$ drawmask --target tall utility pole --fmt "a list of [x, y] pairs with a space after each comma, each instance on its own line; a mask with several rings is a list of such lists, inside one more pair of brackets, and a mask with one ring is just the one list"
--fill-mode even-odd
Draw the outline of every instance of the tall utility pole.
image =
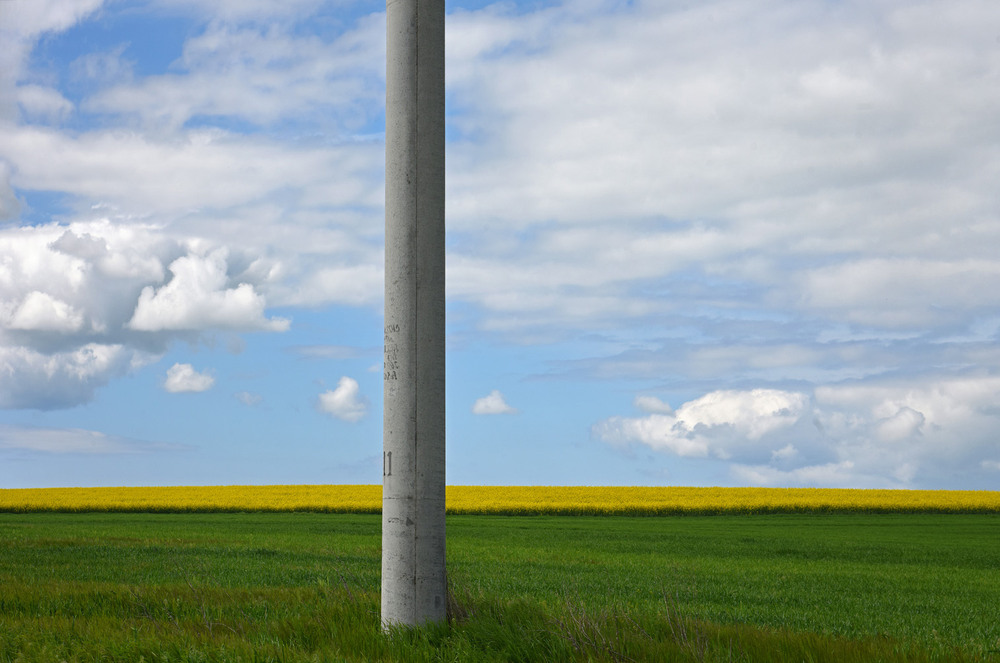
[[383, 626], [400, 625], [416, 626], [446, 619], [445, 532], [445, 163], [444, 0], [387, 0], [386, 153], [384, 427], [381, 618]]

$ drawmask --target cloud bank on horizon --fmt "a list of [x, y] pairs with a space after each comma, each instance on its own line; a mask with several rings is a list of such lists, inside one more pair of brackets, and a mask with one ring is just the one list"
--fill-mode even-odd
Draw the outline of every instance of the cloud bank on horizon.
[[[450, 438], [477, 440], [487, 419], [497, 430], [553, 457], [586, 449], [577, 465], [548, 479], [511, 466], [507, 476], [476, 470], [504, 451], [477, 447], [449, 475], [471, 483], [644, 483], [651, 464], [672, 483], [997, 488], [1000, 482], [1000, 129], [1000, 5], [989, 0], [845, 1], [594, 2], [590, 0], [491, 3], [453, 1], [447, 22], [449, 367], [454, 365]], [[286, 418], [318, 411], [314, 426], [359, 426], [379, 418], [378, 335], [357, 330], [382, 307], [385, 3], [370, 1], [0, 0], [0, 333], [0, 452], [41, 464], [59, 449], [104, 457], [119, 449], [161, 453], [191, 440], [166, 438], [140, 424], [105, 432], [96, 413], [117, 385], [149, 374], [159, 381], [146, 410], [182, 391], [167, 407], [192, 407], [226, 388], [230, 407]], [[280, 356], [304, 366], [299, 401], [278, 404], [299, 388], [252, 381]], [[377, 452], [378, 438], [346, 453], [343, 468], [363, 467]], [[351, 339], [320, 345], [307, 330], [318, 321]], [[216, 370], [227, 351], [250, 367]]]

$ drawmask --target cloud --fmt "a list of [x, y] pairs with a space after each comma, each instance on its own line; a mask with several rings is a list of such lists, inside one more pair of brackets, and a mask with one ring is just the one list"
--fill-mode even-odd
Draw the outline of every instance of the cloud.
[[[876, 13], [833, 11], [821, 3], [709, 3], [687, 8], [665, 3], [634, 3], [614, 9], [598, 2], [527, 13], [497, 6], [452, 17], [449, 78], [456, 105], [464, 109], [449, 156], [449, 220], [456, 233], [468, 233], [470, 249], [449, 257], [452, 296], [482, 308], [482, 330], [524, 330], [529, 339], [538, 327], [609, 327], [631, 318], [658, 329], [669, 314], [697, 329], [710, 317], [735, 322], [750, 314], [902, 329], [941, 330], [996, 304], [996, 258], [985, 249], [999, 238], [991, 214], [1000, 202], [989, 177], [1000, 173], [996, 150], [983, 150], [979, 130], [1000, 108], [977, 91], [990, 85], [973, 51], [992, 52], [995, 37], [981, 21], [997, 17], [997, 7], [973, 1], [912, 7], [903, 3], [885, 5]], [[1000, 140], [994, 123], [988, 131], [991, 145]], [[935, 63], [933, 76], [913, 62]], [[930, 28], [943, 19], [951, 28], [945, 32]], [[950, 232], [959, 218], [966, 231]]]
[[289, 349], [293, 352], [303, 358], [312, 359], [326, 359], [337, 360], [358, 358], [367, 354], [363, 349], [351, 346], [333, 345], [310, 345], [308, 346], [297, 346]]
[[788, 427], [798, 420], [808, 403], [808, 399], [804, 394], [768, 389], [758, 389], [750, 391], [725, 390], [713, 392], [681, 406], [676, 413], [677, 423], [690, 431], [695, 431], [699, 428], [732, 427], [734, 431], [752, 440], [759, 439], [765, 435]]
[[642, 443], [656, 450], [667, 451], [680, 456], [703, 457], [710, 454], [723, 459], [730, 458], [740, 447], [792, 426], [799, 420], [808, 403], [808, 399], [804, 394], [767, 389], [748, 391], [725, 390], [713, 392], [684, 404], [672, 414], [654, 413], [642, 418], [613, 417], [596, 425], [594, 431], [597, 437], [612, 444]]
[[[991, 53], [994, 7], [969, 1], [915, 8], [890, 4], [872, 13], [832, 10], [816, 3], [710, 3], [704, 5], [572, 3], [530, 11], [499, 5], [449, 15], [448, 40], [452, 140], [449, 145], [449, 296], [478, 308], [472, 324], [485, 331], [552, 337], [561, 328], [612, 328], [626, 321], [655, 324], [674, 314], [697, 328], [709, 314], [731, 320], [746, 312], [909, 329], [922, 324], [951, 327], [994, 302], [995, 259], [985, 249], [997, 239], [990, 213], [997, 207], [995, 142], [995, 101], [982, 95], [990, 82], [975, 52]], [[76, 112], [96, 113], [125, 130], [86, 129], [70, 132], [33, 124], [14, 126], [0, 138], [0, 158], [16, 166], [15, 185], [23, 191], [62, 191], [84, 202], [107, 202], [132, 215], [153, 215], [178, 236], [205, 236], [235, 252], [268, 253], [276, 277], [253, 291], [272, 305], [373, 304], [380, 299], [381, 252], [378, 225], [382, 196], [383, 14], [372, 13], [323, 38], [302, 27], [334, 14], [320, 2], [163, 2], [156, 4], [191, 15], [196, 24], [171, 72], [94, 82]], [[61, 112], [60, 91], [43, 81], [28, 83], [46, 114]], [[44, 19], [61, 30], [100, 5], [82, 2], [64, 19]], [[927, 30], [939, 20], [953, 27], [947, 31]], [[941, 233], [942, 218], [961, 231]]]
[[[177, 66], [163, 75], [142, 75], [129, 59], [128, 44], [98, 44], [97, 50], [78, 52], [65, 71], [56, 71], [57, 62], [29, 69], [27, 56], [42, 35], [69, 29], [103, 7], [102, 1], [5, 2], [0, 74], [0, 218], [15, 222], [0, 229], [0, 355], [17, 377], [0, 392], [0, 407], [65, 407], [88, 401], [102, 384], [156, 359], [176, 339], [192, 341], [211, 331], [284, 331], [290, 321], [266, 314], [267, 306], [320, 306], [334, 302], [368, 306], [381, 298], [381, 224], [370, 223], [381, 212], [383, 155], [378, 138], [351, 135], [382, 112], [383, 15], [328, 24], [319, 38], [309, 21], [339, 12], [316, 3], [162, 3], [197, 15]], [[61, 202], [58, 220], [31, 205], [36, 191], [52, 192]], [[274, 125], [278, 135], [246, 133], [244, 121]], [[88, 370], [79, 370], [79, 356], [116, 356], [116, 361], [88, 363]], [[71, 374], [74, 384], [45, 384], [44, 375]], [[314, 136], [309, 140], [289, 140], [286, 131], [291, 125]], [[72, 132], [59, 126], [67, 118], [74, 122]]]
[[878, 477], [871, 486], [863, 481], [859, 482], [854, 463], [849, 461], [801, 467], [786, 471], [768, 466], [750, 466], [737, 464], [733, 466], [733, 477], [750, 485], [789, 487], [802, 486], [811, 487], [885, 487], [884, 479], [880, 481]]
[[0, 385], [0, 407], [68, 407], [91, 400], [95, 390], [109, 381], [155, 361], [174, 339], [194, 340], [200, 334], [217, 329], [237, 331], [282, 331], [288, 328], [288, 320], [265, 315], [266, 300], [258, 289], [266, 286], [271, 274], [258, 268], [259, 259], [251, 259], [205, 241], [173, 239], [158, 227], [136, 222], [118, 222], [99, 217], [89, 220], [0, 229], [0, 344], [0, 365], [14, 377]]
[[214, 377], [206, 373], [198, 373], [191, 364], [184, 364], [176, 363], [167, 371], [167, 375], [163, 388], [170, 393], [185, 393], [206, 391], [214, 385], [215, 381]]
[[[0, 52], [0, 120], [13, 119], [17, 116], [15, 100], [20, 101], [30, 111], [37, 110], [40, 103], [48, 111], [53, 110], [54, 97], [47, 93], [48, 99], [41, 100], [29, 90], [27, 99], [21, 99], [19, 94], [15, 94], [15, 88], [21, 76], [32, 47], [37, 39], [47, 33], [56, 33], [66, 30], [96, 11], [103, 5], [104, 0], [4, 0], [2, 7], [2, 19], [0, 23], [0, 40], [5, 46]], [[57, 115], [62, 114], [62, 109], [57, 109]]]
[[327, 391], [319, 395], [319, 409], [324, 412], [338, 419], [353, 423], [359, 421], [366, 415], [368, 407], [367, 399], [361, 396], [358, 382], [350, 377], [345, 376], [340, 378], [336, 389]]
[[0, 450], [10, 450], [34, 452], [50, 454], [75, 454], [98, 455], [146, 453], [152, 451], [184, 449], [183, 445], [153, 443], [111, 435], [96, 431], [79, 429], [39, 428], [7, 425], [0, 425]]
[[[726, 318], [739, 308], [769, 308], [777, 301], [789, 315], [820, 313], [838, 323], [909, 325], [929, 318], [939, 325], [990, 302], [991, 259], [963, 267], [958, 258], [991, 243], [989, 225], [961, 224], [968, 232], [939, 236], [936, 218], [980, 218], [998, 202], [990, 185], [991, 159], [959, 181], [910, 167], [909, 145], [927, 146], [920, 164], [982, 162], [981, 140], [964, 129], [993, 114], [965, 90], [984, 89], [964, 59], [941, 59], [953, 34], [928, 45], [920, 12], [887, 6], [883, 23], [849, 12], [831, 14], [816, 7], [748, 3], [683, 9], [668, 5], [584, 6], [518, 12], [498, 6], [449, 16], [449, 75], [459, 131], [449, 147], [449, 231], [461, 240], [449, 254], [450, 297], [479, 306], [478, 327], [503, 334], [523, 327], [607, 327], [621, 320], [655, 320], [713, 302]], [[379, 142], [282, 143], [231, 128], [245, 122], [264, 128], [294, 120], [328, 137], [373, 120], [381, 111], [382, 16], [365, 17], [325, 43], [294, 25], [324, 11], [316, 2], [287, 7], [250, 2], [243, 11], [175, 2], [172, 10], [201, 12], [205, 29], [190, 36], [175, 72], [121, 80], [86, 97], [87, 106], [127, 124], [137, 116], [139, 131], [66, 133], [24, 126], [4, 140], [22, 188], [64, 191], [117, 204], [131, 213], [157, 210], [188, 215], [174, 227], [231, 228], [217, 245], [270, 247], [282, 277], [256, 293], [280, 305], [369, 304], [380, 298], [381, 251], [353, 222], [339, 239], [306, 219], [326, 212], [306, 202], [322, 198], [346, 213], [370, 207], [369, 227], [381, 204], [381, 148]], [[960, 310], [931, 315], [918, 297], [928, 284], [907, 279], [921, 269], [877, 254], [888, 244], [921, 260], [933, 245], [953, 256], [928, 266], [946, 275], [947, 291], [964, 293]], [[881, 273], [864, 306], [854, 307], [824, 285], [856, 271]], [[987, 35], [965, 18], [971, 13], [947, 4], [943, 9], [976, 43]], [[931, 61], [948, 74], [922, 83], [909, 63]], [[954, 135], [927, 137], [921, 126], [948, 127]], [[509, 232], [511, 224], [533, 228], [521, 238]], [[890, 306], [880, 315], [877, 302], [889, 295]], [[939, 91], [912, 101], [915, 89]], [[318, 127], [320, 117], [336, 118], [334, 126]]]
[[[284, 143], [256, 136], [237, 136], [221, 130], [197, 129], [167, 137], [130, 132], [95, 131], [72, 134], [27, 125], [0, 133], [0, 164], [10, 163], [7, 178], [20, 191], [59, 191], [76, 206], [99, 206], [110, 222], [124, 229], [138, 225], [149, 238], [182, 247], [182, 251], [154, 253], [165, 265], [191, 252], [193, 260], [206, 261], [212, 250], [225, 250], [229, 262], [253, 255], [254, 293], [273, 305], [318, 306], [333, 302], [354, 305], [376, 304], [382, 294], [382, 226], [374, 222], [382, 207], [382, 148], [374, 142], [349, 142], [340, 144]], [[21, 209], [14, 194], [4, 195], [0, 194], [8, 215]], [[93, 213], [71, 214], [71, 223], [91, 223]], [[4, 182], [5, 168], [0, 165], [0, 188]]]
[[302, 306], [312, 306], [329, 302], [357, 306], [371, 303], [381, 295], [384, 289], [384, 265], [356, 265], [337, 267], [325, 267], [312, 270], [300, 281], [296, 284], [294, 292], [287, 295], [284, 299], [288, 304]]
[[876, 425], [876, 434], [879, 439], [890, 442], [905, 439], [920, 434], [920, 430], [926, 422], [926, 417], [920, 412], [908, 407], [904, 406], [898, 409], [891, 415], [879, 421]]
[[249, 407], [254, 407], [263, 402], [263, 396], [256, 393], [245, 391], [239, 391], [234, 394], [234, 397], [240, 402]]
[[472, 407], [472, 413], [479, 415], [517, 414], [517, 410], [507, 404], [502, 393], [498, 390], [493, 390], [487, 396], [477, 399]]
[[910, 258], [872, 258], [808, 270], [803, 281], [803, 296], [809, 306], [853, 323], [886, 327], [909, 327], [940, 324], [958, 312], [1000, 306], [1000, 294], [992, 286], [1000, 277], [1000, 259], [972, 259], [950, 260]]
[[9, 164], [0, 159], [0, 222], [16, 217], [20, 210], [20, 204], [11, 185], [11, 168]]
[[674, 413], [669, 404], [654, 396], [640, 395], [635, 398], [634, 405], [639, 409], [649, 413], [654, 413], [670, 415]]
[[220, 329], [286, 331], [291, 323], [287, 319], [275, 318], [269, 319], [264, 316], [265, 302], [250, 283], [240, 283], [234, 287], [227, 287], [227, 262], [228, 252], [224, 249], [217, 249], [205, 256], [189, 255], [176, 259], [169, 268], [174, 277], [159, 289], [147, 285], [141, 292], [133, 317], [127, 324], [129, 328], [140, 331]]
[[26, 330], [69, 332], [78, 331], [83, 325], [83, 316], [70, 305], [53, 297], [47, 293], [31, 290], [13, 312], [7, 324], [8, 328], [14, 330]]
[[74, 59], [69, 65], [70, 72], [74, 79], [100, 85], [120, 85], [122, 82], [133, 78], [133, 63], [124, 54], [130, 44], [124, 43], [108, 50], [86, 53]]
[[661, 414], [652, 414], [642, 418], [611, 417], [593, 426], [592, 433], [603, 441], [616, 446], [623, 446], [635, 442], [639, 442], [659, 451], [668, 451], [683, 457], [705, 457], [708, 453], [708, 444], [702, 439], [698, 439], [688, 435], [683, 429], [675, 429], [678, 423], [675, 417]]
[[[290, 188], [313, 198], [304, 201], [325, 207], [375, 204], [382, 185], [375, 179], [379, 171], [379, 145], [363, 143], [345, 143], [337, 145], [285, 144], [257, 136], [241, 136], [221, 129], [203, 128], [180, 131], [166, 139], [158, 134], [97, 130], [73, 134], [35, 126], [21, 126], [0, 132], [0, 156], [16, 165], [16, 185], [27, 190], [56, 190], [95, 201], [106, 201], [131, 214], [155, 213], [167, 219], [209, 208], [215, 217], [223, 210], [279, 200]], [[59, 162], [45, 164], [48, 155], [61, 154]], [[226, 237], [237, 239], [236, 228], [228, 227]]]
[[759, 485], [793, 485], [913, 488], [926, 485], [929, 480], [959, 487], [988, 484], [986, 472], [995, 469], [997, 448], [995, 434], [1000, 418], [995, 402], [1000, 379], [990, 375], [912, 377], [906, 380], [857, 381], [816, 387], [811, 394], [768, 389], [712, 392], [681, 405], [674, 414], [653, 413], [642, 417], [611, 417], [593, 425], [594, 437], [619, 448], [639, 444], [672, 456], [721, 460], [727, 463], [732, 477], [738, 482]]
[[150, 355], [115, 344], [87, 343], [68, 351], [43, 352], [21, 345], [0, 346], [0, 374], [8, 377], [0, 381], [0, 408], [9, 409], [32, 408], [46, 410], [70, 407], [90, 401], [98, 388], [108, 383], [111, 379], [125, 375], [134, 368], [150, 361]]
[[[309, 16], [326, 2], [323, 0], [285, 0], [278, 2], [271, 0], [219, 0], [207, 4], [199, 0], [153, 0], [155, 4], [165, 8], [178, 8], [202, 14], [207, 18], [219, 20], [227, 23], [252, 20], [257, 21], [277, 20], [290, 16]], [[337, 7], [343, 3], [336, 3]]]
[[[487, 153], [478, 145], [462, 144], [458, 159], [477, 152], [513, 178], [510, 186], [477, 200], [464, 196], [469, 179], [493, 176], [493, 169], [457, 169], [459, 210], [482, 213], [514, 203], [520, 219], [578, 219], [604, 216], [615, 204], [619, 215], [633, 218], [666, 212], [675, 218], [716, 216], [780, 194], [804, 194], [813, 183], [825, 180], [831, 193], [855, 195], [899, 166], [908, 149], [926, 167], [926, 158], [956, 137], [972, 148], [973, 133], [954, 124], [931, 131], [924, 142], [913, 142], [921, 118], [945, 116], [950, 110], [979, 117], [987, 110], [947, 74], [976, 78], [972, 52], [951, 60], [946, 47], [962, 37], [987, 47], [994, 35], [976, 23], [997, 10], [976, 2], [930, 5], [962, 28], [927, 39], [928, 15], [920, 18], [905, 5], [887, 7], [879, 22], [860, 12], [831, 12], [816, 4], [750, 2], [745, 4], [711, 3], [688, 8], [665, 4], [633, 5], [609, 12], [604, 5], [505, 16], [492, 9], [465, 16], [460, 29], [479, 36], [485, 47], [463, 49], [471, 61], [461, 67], [478, 75], [456, 78], [456, 97], [476, 109], [486, 140], [514, 141], [512, 149]], [[914, 90], [929, 86], [955, 96], [912, 103]], [[928, 81], [912, 63], [913, 56], [944, 67]], [[922, 179], [931, 173], [911, 167], [906, 176]], [[545, 22], [545, 39], [537, 40], [539, 22]], [[826, 149], [797, 151], [807, 145]], [[671, 153], [669, 163], [658, 158]]]
[[102, 6], [105, 0], [5, 0], [3, 29], [24, 38], [30, 38], [48, 32], [59, 32], [67, 29]]
[[17, 100], [23, 111], [30, 118], [38, 118], [45, 122], [58, 123], [70, 115], [74, 109], [73, 104], [63, 97], [57, 90], [37, 85], [22, 85], [17, 88]]
[[[174, 73], [151, 76], [106, 88], [87, 100], [88, 110], [138, 117], [144, 126], [176, 130], [195, 118], [237, 118], [263, 128], [286, 121], [321, 126], [328, 131], [348, 132], [366, 123], [367, 115], [378, 112], [384, 104], [384, 87], [385, 20], [383, 12], [360, 18], [355, 26], [332, 39], [296, 32], [293, 27], [270, 20], [236, 23], [212, 20], [203, 32], [185, 42], [182, 56], [173, 65]], [[282, 7], [273, 13], [303, 19], [308, 13], [294, 13], [290, 7]]]
[[772, 462], [788, 461], [795, 458], [799, 453], [797, 448], [792, 444], [790, 443], [781, 448], [771, 452], [771, 456]]

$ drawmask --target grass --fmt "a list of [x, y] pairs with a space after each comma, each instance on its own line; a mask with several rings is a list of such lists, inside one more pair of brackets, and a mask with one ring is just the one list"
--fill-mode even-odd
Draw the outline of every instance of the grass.
[[1000, 517], [993, 515], [805, 515], [657, 518], [448, 516], [448, 569], [452, 591], [449, 626], [384, 635], [378, 623], [380, 524], [378, 515], [313, 514], [48, 514], [0, 514], [0, 661], [178, 661], [441, 660], [474, 661], [554, 660], [821, 661], [1000, 660]]

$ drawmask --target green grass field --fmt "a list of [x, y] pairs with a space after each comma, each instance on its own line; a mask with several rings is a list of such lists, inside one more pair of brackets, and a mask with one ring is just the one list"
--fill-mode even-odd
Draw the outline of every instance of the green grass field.
[[635, 518], [450, 516], [447, 523], [451, 621], [447, 627], [382, 635], [378, 619], [380, 517], [376, 515], [298, 514], [39, 514], [0, 514], [0, 661], [93, 661], [562, 660], [821, 661], [1000, 660], [1000, 515], [793, 515]]

